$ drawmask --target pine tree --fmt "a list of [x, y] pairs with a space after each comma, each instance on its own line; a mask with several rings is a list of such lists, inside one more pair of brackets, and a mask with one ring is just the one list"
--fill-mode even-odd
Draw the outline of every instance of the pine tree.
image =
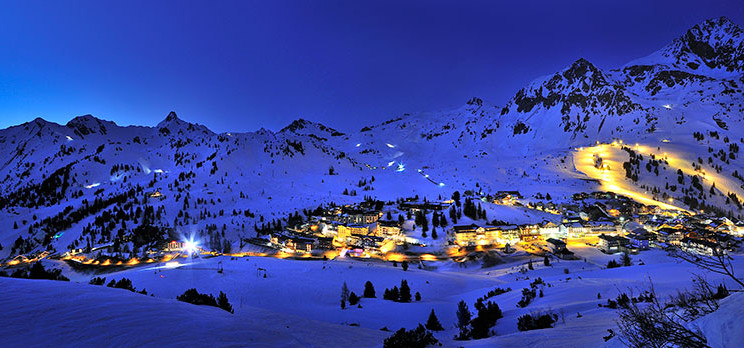
[[399, 302], [404, 302], [406, 303], [411, 302], [411, 293], [410, 288], [408, 285], [407, 281], [405, 279], [401, 281], [401, 284], [399, 292]]
[[407, 272], [408, 268], [409, 265], [407, 261], [403, 261], [402, 264], [402, 268], [405, 272], [406, 270]]
[[349, 296], [349, 290], [346, 282], [344, 282], [342, 286], [341, 293], [341, 301], [345, 303], [348, 300]]
[[546, 266], [550, 266], [550, 261], [548, 257], [546, 255], [544, 258], [544, 265]]
[[220, 308], [231, 313], [235, 313], [232, 306], [229, 302], [227, 297], [226, 294], [221, 291], [220, 292], [220, 293], [217, 300], [218, 306]]
[[458, 320], [457, 325], [461, 330], [465, 328], [469, 325], [471, 318], [471, 313], [470, 313], [467, 305], [463, 299], [458, 304], [458, 308], [456, 314]]
[[365, 284], [364, 293], [363, 292], [363, 297], [368, 298], [376, 298], [375, 291], [373, 284], [369, 281], [368, 280]]
[[631, 258], [630, 257], [628, 253], [624, 253], [622, 259], [622, 265], [625, 266], [631, 266], [632, 264]]
[[359, 297], [352, 291], [349, 296], [349, 305], [355, 305], [360, 302], [360, 297]]
[[420, 292], [416, 291], [418, 292], [416, 292], [414, 297], [415, 301], [421, 301], [421, 296]]
[[444, 330], [444, 329], [435, 314], [434, 310], [432, 309], [425, 325], [426, 328], [433, 331], [440, 331]]

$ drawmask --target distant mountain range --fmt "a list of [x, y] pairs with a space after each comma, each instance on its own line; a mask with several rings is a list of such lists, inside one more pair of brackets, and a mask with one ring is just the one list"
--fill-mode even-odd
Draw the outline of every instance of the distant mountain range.
[[[84, 242], [84, 228], [103, 229], [102, 214], [151, 205], [162, 209], [161, 224], [196, 230], [209, 225], [226, 226], [228, 239], [252, 235], [252, 226], [329, 201], [359, 200], [366, 195], [388, 199], [419, 194], [432, 198], [447, 197], [455, 190], [483, 190], [516, 189], [528, 194], [545, 191], [558, 198], [597, 187], [574, 169], [570, 159], [573, 148], [616, 140], [653, 145], [671, 143], [687, 160], [704, 159], [705, 165], [720, 166], [721, 175], [733, 176], [744, 169], [731, 144], [744, 145], [744, 34], [740, 27], [723, 17], [700, 23], [658, 51], [616, 69], [603, 71], [582, 57], [555, 74], [537, 78], [500, 107], [478, 97], [453, 110], [405, 114], [377, 125], [361, 126], [359, 131], [346, 133], [300, 118], [276, 133], [265, 129], [246, 133], [214, 133], [205, 126], [183, 121], [173, 111], [155, 127], [135, 126], [122, 127], [90, 115], [80, 116], [63, 125], [38, 119], [0, 131], [0, 194], [2, 258], [10, 254], [10, 248], [21, 235], [31, 249], [39, 247], [52, 231], [64, 233], [43, 247], [60, 250]], [[111, 204], [95, 211], [88, 211], [68, 226], [51, 228], [44, 218], [65, 217], [82, 205], [132, 191], [123, 205]], [[128, 233], [138, 221], [132, 221], [124, 227], [109, 228], [114, 233]], [[148, 197], [155, 190], [164, 194], [162, 200]], [[727, 154], [707, 162], [711, 154], [722, 151]], [[356, 196], [342, 195], [344, 190], [357, 192]], [[107, 240], [100, 232], [94, 239]]]

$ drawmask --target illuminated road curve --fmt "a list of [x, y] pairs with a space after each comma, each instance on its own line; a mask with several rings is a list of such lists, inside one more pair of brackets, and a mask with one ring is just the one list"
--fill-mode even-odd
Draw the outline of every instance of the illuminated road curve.
[[[601, 185], [600, 190], [607, 191], [626, 196], [638, 202], [648, 205], [657, 205], [663, 209], [670, 209], [687, 211], [686, 209], [673, 205], [673, 201], [668, 202], [664, 202], [653, 199], [651, 195], [641, 192], [639, 188], [635, 186], [626, 179], [622, 163], [627, 160], [628, 156], [626, 152], [622, 150], [620, 144], [615, 143], [611, 144], [601, 144], [591, 147], [578, 148], [574, 154], [573, 158], [575, 168], [589, 177], [600, 181]], [[680, 169], [689, 174], [689, 168], [680, 168], [679, 163], [683, 162], [669, 157], [669, 166], [675, 170]], [[649, 147], [643, 146], [630, 147], [637, 153], [647, 156], [653, 152]], [[602, 158], [602, 168], [595, 167], [595, 155]]]

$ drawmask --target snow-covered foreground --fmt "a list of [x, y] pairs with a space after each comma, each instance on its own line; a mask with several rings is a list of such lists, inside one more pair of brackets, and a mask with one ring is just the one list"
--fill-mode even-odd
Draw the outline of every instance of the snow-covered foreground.
[[374, 346], [384, 338], [384, 333], [379, 331], [331, 324], [306, 318], [298, 318], [261, 309], [244, 307], [234, 315], [214, 307], [192, 305], [178, 301], [132, 293], [126, 290], [55, 281], [0, 278], [0, 286], [6, 295], [0, 299], [0, 307], [3, 313], [0, 323], [0, 341], [4, 347], [38, 347], [61, 346], [89, 347], [178, 346], [204, 347], [223, 346], [246, 347], [283, 347], [294, 346], [345, 347], [352, 341], [358, 346]]
[[[659, 295], [666, 296], [691, 286], [692, 274], [704, 274], [700, 269], [667, 256], [665, 252], [653, 250], [633, 256], [634, 266], [603, 270], [608, 260], [620, 256], [605, 255], [590, 247], [573, 245], [572, 249], [583, 259], [575, 261], [552, 261], [551, 266], [544, 266], [541, 259], [534, 259], [534, 271], [520, 272], [528, 258], [524, 252], [505, 257], [502, 265], [484, 269], [477, 263], [465, 267], [449, 262], [430, 263], [427, 270], [411, 266], [407, 272], [389, 263], [346, 260], [318, 261], [285, 260], [259, 257], [239, 258], [221, 257], [188, 261], [180, 258], [180, 268], [160, 268], [156, 265], [101, 275], [111, 279], [130, 278], [137, 289], [146, 288], [154, 297], [87, 284], [92, 275], [66, 272], [73, 282], [36, 281], [0, 278], [0, 283], [6, 294], [0, 301], [0, 338], [15, 345], [47, 345], [53, 342], [74, 345], [120, 345], [263, 346], [380, 346], [384, 338], [392, 334], [379, 329], [412, 328], [426, 320], [433, 308], [446, 330], [434, 335], [446, 346], [509, 346], [591, 347], [620, 345], [615, 339], [605, 343], [602, 337], [615, 327], [616, 310], [597, 307], [624, 291], [646, 289], [651, 279]], [[454, 341], [457, 301], [466, 300], [472, 312], [474, 301], [495, 287], [509, 288], [513, 291], [490, 298], [503, 309], [504, 316], [494, 328], [497, 336], [475, 341]], [[741, 308], [742, 294], [734, 294], [709, 318], [701, 318], [701, 326], [714, 347], [741, 346], [744, 324], [734, 319]], [[175, 297], [192, 287], [203, 293], [217, 294], [224, 290], [235, 310], [235, 315], [216, 308], [197, 306], [176, 301]], [[516, 325], [519, 315], [550, 309], [561, 317], [555, 328], [525, 332], [518, 331]], [[341, 286], [345, 281], [351, 290], [360, 295], [367, 280], [374, 284], [378, 299], [362, 298], [361, 308], [353, 307], [342, 310], [339, 304]], [[413, 293], [421, 292], [421, 302], [398, 303], [381, 299], [384, 289], [399, 285], [402, 278], [407, 280]], [[522, 289], [538, 276], [545, 280], [544, 295], [525, 308], [517, 308]], [[729, 282], [718, 275], [705, 274], [712, 283]], [[737, 256], [734, 264], [744, 270], [744, 258]], [[216, 272], [220, 261], [225, 269], [223, 273]], [[23, 329], [34, 321], [33, 332]]]

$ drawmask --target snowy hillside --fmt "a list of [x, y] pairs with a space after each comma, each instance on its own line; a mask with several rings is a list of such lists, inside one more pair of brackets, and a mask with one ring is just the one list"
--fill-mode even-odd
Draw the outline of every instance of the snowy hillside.
[[[581, 57], [556, 73], [534, 79], [507, 100], [496, 103], [476, 97], [453, 109], [407, 113], [381, 123], [346, 131], [300, 118], [278, 131], [264, 129], [243, 133], [219, 133], [170, 113], [155, 126], [123, 126], [91, 115], [77, 116], [64, 125], [37, 119], [0, 131], [0, 286], [13, 296], [0, 297], [0, 342], [8, 346], [351, 346], [376, 347], [400, 328], [413, 329], [435, 312], [443, 327], [434, 334], [443, 346], [620, 347], [618, 314], [631, 303], [652, 303], [646, 291], [652, 284], [659, 298], [669, 299], [702, 283], [691, 276], [701, 274], [718, 292], [694, 293], [707, 302], [717, 295], [714, 310], [687, 316], [684, 324], [702, 333], [711, 347], [742, 346], [744, 330], [737, 316], [744, 302], [736, 276], [703, 270], [672, 255], [673, 250], [723, 256], [740, 273], [744, 263], [741, 253], [744, 233], [744, 160], [744, 30], [723, 16], [696, 25], [659, 50], [620, 67], [604, 69]], [[232, 311], [176, 301], [192, 288], [203, 294], [230, 300]], [[475, 318], [460, 319], [461, 300]], [[551, 322], [541, 328], [529, 322], [532, 316]], [[497, 307], [483, 305], [490, 298]]]
[[[58, 251], [110, 242], [114, 236], [128, 237], [143, 220], [187, 232], [211, 228], [225, 232], [223, 242], [237, 244], [237, 240], [254, 236], [254, 226], [327, 202], [349, 203], [370, 196], [385, 200], [418, 195], [433, 199], [450, 196], [454, 190], [474, 190], [486, 193], [498, 190], [518, 190], [528, 196], [549, 191], [558, 201], [576, 192], [601, 188], [573, 165], [576, 148], [620, 140], [674, 153], [680, 161], [700, 162], [696, 169], [729, 178], [728, 189], [715, 197], [707, 193], [714, 182], [703, 178], [704, 189], [669, 190], [677, 179], [673, 172], [664, 177], [642, 170], [644, 163], [638, 163], [637, 178], [626, 183], [638, 190], [673, 196], [691, 208], [710, 204], [735, 217], [741, 214], [736, 201], [742, 196], [741, 179], [731, 179], [744, 171], [738, 151], [744, 143], [741, 126], [744, 108], [741, 28], [723, 17], [700, 23], [654, 54], [617, 69], [604, 70], [581, 58], [559, 72], [533, 81], [500, 107], [475, 97], [461, 107], [451, 110], [406, 114], [383, 123], [344, 132], [300, 118], [278, 132], [263, 129], [247, 133], [214, 133], [204, 126], [180, 120], [173, 111], [155, 127], [123, 126], [88, 115], [74, 118], [64, 126], [39, 119], [0, 131], [0, 175], [1, 257], [42, 249]], [[103, 224], [104, 213], [115, 217], [114, 222]], [[343, 195], [344, 190], [354, 190], [358, 196]]]

